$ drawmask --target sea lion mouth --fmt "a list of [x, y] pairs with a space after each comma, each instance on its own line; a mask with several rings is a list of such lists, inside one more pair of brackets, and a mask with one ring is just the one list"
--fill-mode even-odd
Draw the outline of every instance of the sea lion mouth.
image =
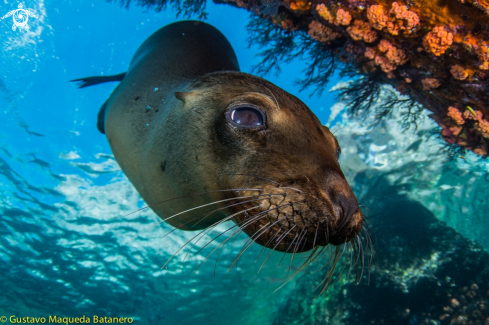
[[[357, 238], [363, 226], [364, 217], [355, 199], [340, 196], [335, 200], [326, 200], [320, 195], [316, 195], [308, 190], [300, 190], [296, 183], [296, 187], [289, 187], [263, 186], [260, 192], [262, 199], [241, 203], [235, 200], [228, 210], [234, 215], [233, 220], [253, 241], [263, 246], [277, 251], [289, 253], [297, 253], [309, 251], [317, 247], [323, 247], [330, 244], [336, 246], [348, 243]], [[248, 196], [257, 195], [258, 192], [248, 191], [240, 192], [240, 196]], [[256, 189], [261, 186], [251, 186]]]
[[[248, 176], [271, 183], [248, 187], [213, 191], [225, 194], [228, 198], [178, 213], [184, 213], [217, 203], [225, 203], [219, 208], [201, 215], [197, 218], [205, 218], [218, 211], [226, 211], [227, 216], [203, 230], [175, 252], [173, 256], [166, 262], [163, 268], [172, 260], [174, 256], [200, 235], [229, 220], [233, 220], [235, 225], [222, 232], [204, 246], [201, 250], [222, 235], [227, 235], [226, 239], [220, 244], [205, 258], [204, 262], [217, 250], [222, 248], [241, 233], [245, 233], [250, 237], [228, 269], [230, 269], [254, 242], [271, 249], [261, 267], [265, 264], [273, 251], [277, 251], [291, 254], [291, 266], [295, 255], [306, 251], [312, 251], [293, 276], [318, 257], [326, 248], [330, 247], [330, 258], [327, 264], [328, 271], [322, 285], [321, 293], [329, 287], [339, 261], [345, 253], [350, 257], [350, 268], [356, 268], [356, 282], [361, 281], [365, 267], [369, 271], [375, 252], [375, 247], [369, 231], [369, 221], [358, 206], [356, 199], [352, 200], [345, 196], [339, 196], [332, 200], [325, 200], [324, 195], [316, 194], [306, 186], [306, 182], [296, 182], [286, 185], [266, 178], [241, 174], [232, 174], [238, 176]], [[211, 193], [210, 192], [190, 194], [198, 195]], [[346, 266], [342, 266], [341, 274]], [[235, 232], [229, 233], [233, 228]], [[184, 196], [175, 199], [188, 197]], [[336, 204], [332, 205], [333, 200]]]

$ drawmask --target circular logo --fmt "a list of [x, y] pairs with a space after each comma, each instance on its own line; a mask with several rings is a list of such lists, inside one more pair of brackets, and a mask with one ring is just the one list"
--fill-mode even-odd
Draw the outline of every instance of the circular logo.
[[13, 15], [13, 19], [14, 25], [18, 27], [23, 29], [27, 25], [28, 19], [28, 13], [23, 9], [16, 9]]

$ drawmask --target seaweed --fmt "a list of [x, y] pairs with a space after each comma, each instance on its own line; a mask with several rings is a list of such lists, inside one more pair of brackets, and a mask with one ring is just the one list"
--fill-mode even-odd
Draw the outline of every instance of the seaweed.
[[[356, 116], [360, 115], [366, 117], [371, 108], [378, 104], [377, 100], [381, 98], [381, 85], [378, 80], [381, 76], [380, 71], [369, 75], [358, 77], [347, 87], [339, 90], [338, 97], [341, 99], [348, 101], [347, 108], [348, 113], [352, 116]], [[341, 76], [351, 75], [353, 69], [345, 69], [341, 74]]]
[[281, 29], [270, 21], [265, 20], [258, 16], [252, 16], [247, 26], [247, 30], [249, 34], [247, 41], [250, 47], [257, 44], [261, 48], [266, 48], [256, 56], [261, 58], [260, 62], [252, 68], [252, 72], [262, 76], [273, 74], [277, 76], [281, 73], [280, 63], [289, 63], [296, 59], [309, 62], [308, 66], [302, 71], [305, 77], [296, 79], [294, 85], [300, 87], [299, 92], [308, 88], [315, 87], [310, 96], [316, 95], [320, 97], [324, 90], [327, 83], [336, 70], [337, 66], [334, 53], [325, 44], [319, 43], [312, 39], [303, 31], [299, 31], [295, 33]]
[[[179, 17], [181, 16], [188, 19], [189, 18], [196, 16], [197, 19], [202, 20], [207, 19], [208, 14], [205, 10], [206, 4], [206, 0], [136, 0], [136, 5], [146, 9], [147, 10], [153, 10], [157, 12], [160, 12], [167, 9], [169, 5], [176, 12], [176, 16]], [[129, 9], [130, 4], [134, 1], [130, 0], [119, 0], [120, 6]], [[106, 2], [118, 2], [118, 0], [106, 0]]]
[[269, 74], [278, 75], [281, 73], [280, 63], [284, 62], [287, 63], [291, 61], [299, 55], [296, 38], [298, 36], [286, 31], [285, 31], [272, 23], [257, 16], [252, 16], [246, 28], [250, 36], [245, 40], [248, 42], [248, 46], [257, 45], [261, 48], [266, 48], [265, 50], [257, 54], [256, 56], [261, 58], [260, 62], [252, 68], [252, 72], [262, 76], [271, 75]]

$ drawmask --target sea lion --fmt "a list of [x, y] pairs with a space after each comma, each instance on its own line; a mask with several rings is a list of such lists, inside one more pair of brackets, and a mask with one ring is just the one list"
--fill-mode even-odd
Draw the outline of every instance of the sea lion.
[[266, 80], [240, 71], [236, 55], [227, 39], [213, 26], [199, 21], [181, 21], [163, 27], [143, 42], [132, 59], [127, 72], [115, 76], [75, 79], [84, 87], [107, 81], [121, 81], [100, 110], [97, 124], [100, 131], [105, 133], [116, 160], [142, 197], [158, 216], [173, 226], [183, 230], [205, 229], [231, 219], [257, 243], [278, 251], [295, 253], [330, 244], [340, 245], [356, 238], [363, 228], [363, 217], [355, 196], [342, 173], [338, 160], [341, 151], [337, 140], [302, 101]]

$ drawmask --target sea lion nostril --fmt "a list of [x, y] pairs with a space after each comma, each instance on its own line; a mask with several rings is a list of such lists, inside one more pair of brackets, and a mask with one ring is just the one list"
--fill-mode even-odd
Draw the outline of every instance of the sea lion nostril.
[[348, 222], [351, 218], [359, 209], [359, 207], [357, 201], [355, 197], [349, 197], [341, 195], [337, 197], [337, 201], [342, 211], [342, 213], [339, 217], [344, 220], [342, 220], [340, 225], [339, 228], [341, 228], [348, 223]]

